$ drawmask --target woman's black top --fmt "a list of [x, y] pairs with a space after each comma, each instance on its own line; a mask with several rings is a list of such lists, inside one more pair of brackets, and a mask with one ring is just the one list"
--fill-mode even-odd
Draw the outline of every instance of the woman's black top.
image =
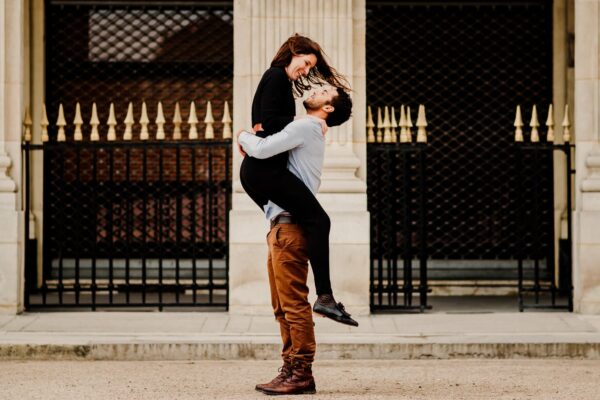
[[[293, 94], [292, 85], [284, 69], [277, 67], [271, 67], [264, 73], [258, 86], [252, 104], [252, 126], [258, 123], [262, 124], [263, 131], [256, 132], [258, 136], [265, 137], [281, 131], [288, 124], [294, 120], [295, 114], [295, 103]], [[275, 156], [265, 161], [271, 164], [286, 168], [287, 164], [287, 153], [283, 153]]]

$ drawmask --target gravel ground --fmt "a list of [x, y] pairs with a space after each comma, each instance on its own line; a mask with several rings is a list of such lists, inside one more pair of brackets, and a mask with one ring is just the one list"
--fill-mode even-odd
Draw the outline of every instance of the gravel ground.
[[[600, 400], [600, 361], [580, 360], [549, 360], [443, 360], [395, 361], [319, 361], [313, 366], [318, 394], [311, 396], [293, 396], [294, 399], [310, 398], [315, 399], [539, 399]], [[274, 361], [106, 362], [102, 361], [12, 361], [0, 363], [0, 399], [87, 399], [260, 399], [268, 397], [252, 390], [256, 383], [270, 380], [275, 374], [279, 363]]]

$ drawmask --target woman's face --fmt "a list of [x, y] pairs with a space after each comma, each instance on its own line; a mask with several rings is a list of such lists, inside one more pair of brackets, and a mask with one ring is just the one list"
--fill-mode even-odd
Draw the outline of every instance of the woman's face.
[[307, 76], [312, 68], [316, 65], [317, 57], [313, 54], [300, 54], [292, 57], [290, 64], [285, 68], [287, 75], [290, 80], [295, 81], [303, 76]]

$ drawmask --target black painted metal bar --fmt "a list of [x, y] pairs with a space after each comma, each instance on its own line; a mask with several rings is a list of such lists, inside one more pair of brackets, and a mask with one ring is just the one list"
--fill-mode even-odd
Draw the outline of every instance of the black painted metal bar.
[[[175, 183], [176, 189], [176, 199], [175, 242], [176, 255], [175, 264], [175, 281], [178, 289], [180, 286], [180, 250], [181, 242], [182, 220], [182, 204], [181, 187], [182, 189], [181, 180], [181, 155], [180, 148], [177, 146], [175, 155], [176, 157], [176, 179]], [[175, 290], [175, 303], [180, 304], [180, 290]]]
[[[80, 304], [81, 286], [81, 257], [82, 255], [80, 246], [76, 246], [75, 257], [75, 303]], [[75, 185], [79, 185], [81, 181], [81, 148], [75, 148], [76, 160], [76, 164]], [[75, 208], [75, 215], [78, 221], [81, 221], [83, 217], [82, 208], [84, 204], [84, 198], [75, 198], [77, 205]], [[78, 222], [76, 232], [78, 233], [78, 237], [83, 237], [83, 231], [82, 224]]]
[[[63, 294], [64, 286], [63, 281], [64, 259], [64, 239], [66, 235], [65, 225], [61, 223], [58, 234], [59, 239], [57, 245], [59, 249], [58, 258], [58, 298], [59, 304], [63, 304]], [[59, 172], [58, 174], [59, 178], [55, 183], [56, 185], [64, 187], [66, 183], [65, 174], [65, 165], [66, 151], [63, 149], [59, 154], [55, 161], [59, 164]], [[58, 204], [65, 204], [65, 190], [58, 190]], [[66, 218], [64, 207], [59, 207], [58, 215], [62, 221]]]
[[92, 233], [93, 237], [92, 250], [91, 254], [92, 260], [91, 266], [92, 280], [91, 286], [92, 292], [92, 310], [96, 310], [97, 282], [96, 283], [97, 273], [97, 261], [96, 257], [98, 234], [96, 227], [96, 223], [98, 214], [98, 192], [97, 169], [97, 158], [98, 152], [93, 150], [92, 155], [92, 209], [93, 213], [94, 229]]
[[191, 239], [192, 253], [192, 275], [193, 289], [192, 299], [195, 304], [197, 301], [197, 273], [196, 252], [197, 226], [196, 221], [197, 215], [196, 204], [197, 200], [196, 187], [196, 149], [192, 147], [191, 152], [191, 226], [191, 233], [192, 241]]
[[[376, 242], [377, 253], [376, 259], [378, 270], [377, 282], [378, 294], [378, 303], [379, 305], [383, 304], [383, 247], [382, 228], [378, 223], [377, 227]], [[383, 217], [382, 206], [382, 196], [374, 196], [376, 219], [377, 222], [381, 222]], [[382, 163], [378, 159], [377, 166], [377, 171], [375, 179], [378, 188], [382, 187], [381, 179], [382, 175], [381, 167]], [[378, 158], [379, 158], [385, 155], [384, 151], [378, 146], [376, 149]]]
[[[401, 289], [398, 280], [398, 265], [399, 249], [397, 237], [398, 237], [398, 227], [390, 224], [390, 235], [391, 251], [392, 271], [393, 293], [392, 302], [394, 305], [398, 305], [398, 293]], [[400, 168], [401, 164], [398, 158], [400, 155], [398, 151], [394, 151], [390, 158], [392, 160], [391, 165], [392, 177], [397, 176], [401, 173]], [[389, 210], [392, 220], [397, 220], [398, 216], [398, 207], [396, 203], [397, 199], [393, 195], [392, 198], [389, 202], [390, 206], [390, 210]], [[391, 192], [395, 194], [395, 189]]]
[[142, 174], [143, 178], [142, 183], [143, 190], [142, 207], [142, 255], [141, 259], [142, 263], [142, 304], [146, 304], [147, 262], [147, 222], [147, 214], [148, 210], [147, 206], [148, 200], [148, 193], [147, 168], [147, 147], [142, 147]]
[[[46, 306], [47, 302], [48, 285], [47, 283], [48, 279], [51, 275], [51, 261], [52, 259], [49, 246], [45, 243], [50, 237], [50, 224], [42, 224], [42, 283], [41, 288], [42, 300], [42, 304]], [[52, 177], [49, 170], [50, 160], [52, 156], [52, 148], [48, 146], [48, 142], [37, 145], [33, 144], [28, 147], [32, 150], [38, 148], [42, 151], [42, 163], [44, 167], [43, 175], [44, 177], [42, 185], [43, 187], [42, 192], [43, 190], [44, 207], [48, 207], [50, 203], [49, 194], [52, 182]]]
[[572, 237], [572, 180], [576, 170], [572, 168], [572, 147], [574, 150], [574, 145], [572, 145], [567, 141], [562, 148], [566, 155], [566, 168], [567, 208], [567, 240], [569, 252], [569, 257], [568, 261], [571, 268], [569, 272], [568, 293], [568, 310], [572, 312], [573, 310], [573, 301], [572, 270], [572, 258], [571, 253], [573, 248]]
[[[534, 265], [534, 286], [535, 304], [539, 304], [540, 280], [540, 264], [541, 250], [540, 235], [541, 233], [539, 228], [540, 224], [540, 216], [537, 210], [539, 210], [540, 196], [540, 184], [539, 179], [533, 179], [533, 185], [534, 189], [533, 196], [533, 207], [528, 211], [533, 214], [533, 243], [532, 250]], [[536, 178], [538, 177], [537, 173], [539, 172], [540, 168], [539, 155], [540, 147], [536, 146], [533, 150], [533, 173], [536, 173]]]
[[[30, 155], [29, 142], [24, 142], [22, 149], [25, 163], [24, 174], [24, 182], [25, 188], [24, 193], [25, 197], [24, 202], [24, 216], [25, 220], [24, 233], [26, 246], [25, 257], [25, 264], [26, 268], [30, 268], [32, 265], [36, 265], [35, 252], [31, 250], [32, 245], [30, 241], [30, 232], [31, 198]], [[36, 282], [33, 278], [38, 271], [27, 271], [24, 292], [24, 305], [27, 310], [30, 304], [30, 294], [36, 286]]]
[[[226, 184], [225, 187], [226, 202], [225, 219], [225, 225], [226, 233], [225, 235], [227, 246], [225, 250], [225, 256], [226, 262], [225, 266], [226, 270], [225, 272], [226, 278], [226, 310], [229, 310], [229, 295], [228, 297], [229, 289], [229, 236], [229, 211], [232, 207], [231, 200], [232, 184]], [[230, 175], [231, 153], [231, 147], [227, 146], [229, 147], [225, 147], [225, 179], [228, 183], [231, 179]]]
[[427, 262], [428, 257], [427, 250], [427, 221], [426, 170], [426, 144], [421, 144], [418, 154], [419, 188], [419, 206], [418, 210], [419, 216], [418, 218], [419, 222], [419, 287], [420, 305], [422, 313], [426, 309], [431, 308], [427, 302], [427, 296], [429, 289], [428, 285]]
[[[384, 246], [384, 251], [383, 258], [385, 262], [386, 275], [385, 284], [387, 299], [387, 304], [393, 304], [393, 289], [394, 285], [392, 267], [392, 259], [393, 257], [391, 244], [393, 240], [394, 227], [390, 224], [384, 226], [383, 244]], [[386, 156], [383, 162], [384, 168], [383, 176], [384, 178], [384, 185], [391, 188], [393, 176], [390, 145], [386, 145], [385, 150]], [[391, 207], [391, 198], [387, 198], [381, 202], [382, 209], [385, 215], [390, 215]]]
[[401, 145], [401, 154], [403, 167], [401, 191], [402, 193], [402, 235], [403, 239], [402, 243], [403, 275], [403, 284], [402, 289], [403, 293], [404, 305], [410, 306], [412, 302], [412, 256], [411, 251], [412, 229], [412, 223], [410, 211], [411, 207], [411, 161], [410, 157], [412, 144], [405, 143]]
[[125, 301], [128, 305], [131, 301], [130, 294], [130, 251], [132, 243], [132, 238], [134, 227], [134, 208], [132, 199], [130, 186], [131, 180], [131, 159], [130, 148], [125, 149], [125, 182], [124, 189], [126, 190], [125, 197], [125, 213], [126, 217], [125, 232], [125, 242], [126, 246], [125, 257]]
[[158, 285], [159, 311], [163, 311], [163, 233], [163, 212], [164, 180], [163, 173], [164, 175], [163, 156], [163, 147], [158, 147], [159, 155], [159, 173], [157, 201], [155, 201], [157, 209], [156, 215], [158, 220], [156, 227], [156, 231], [158, 244], [158, 269], [159, 267]]
[[208, 148], [208, 179], [207, 192], [206, 192], [208, 200], [208, 231], [209, 235], [208, 240], [208, 280], [210, 289], [209, 290], [209, 302], [213, 302], [213, 290], [214, 284], [213, 267], [214, 269], [213, 260], [213, 212], [215, 211], [213, 208], [213, 193], [215, 192], [213, 186], [213, 157], [212, 148]]
[[524, 186], [523, 179], [523, 167], [524, 163], [523, 160], [524, 154], [521, 143], [515, 142], [515, 146], [517, 153], [517, 173], [518, 177], [517, 186], [516, 207], [517, 211], [516, 214], [517, 218], [516, 231], [517, 229], [516, 240], [516, 248], [518, 276], [518, 298], [519, 310], [522, 312], [524, 308], [524, 304], [523, 291], [524, 287], [523, 282], [524, 277], [523, 274], [523, 262], [524, 254], [522, 238], [525, 230], [523, 228], [524, 219], [523, 204], [523, 190]]
[[[107, 206], [107, 218], [108, 224], [107, 229], [108, 245], [109, 259], [108, 257], [109, 279], [108, 287], [109, 297], [109, 304], [113, 304], [114, 276], [114, 264], [113, 259], [114, 249], [113, 242], [114, 244], [113, 219], [114, 195], [114, 185], [110, 185], [107, 195], [109, 199]], [[114, 148], [110, 148], [108, 152], [109, 183], [114, 182]]]
[[549, 191], [548, 196], [550, 200], [547, 203], [546, 214], [547, 212], [547, 223], [548, 229], [544, 232], [547, 237], [546, 257], [546, 269], [548, 274], [551, 287], [551, 303], [553, 307], [556, 306], [556, 296], [557, 292], [555, 266], [555, 242], [554, 205], [554, 148], [553, 144], [546, 144], [544, 148], [544, 161], [546, 165], [546, 179]]

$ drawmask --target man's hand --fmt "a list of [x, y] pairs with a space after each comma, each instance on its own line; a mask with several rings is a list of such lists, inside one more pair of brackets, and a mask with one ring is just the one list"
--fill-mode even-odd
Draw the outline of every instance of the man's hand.
[[236, 140], [238, 145], [238, 149], [242, 157], [244, 157], [247, 155], [243, 148], [239, 142], [239, 136], [242, 135], [240, 134], [246, 130], [242, 129], [236, 133]]

